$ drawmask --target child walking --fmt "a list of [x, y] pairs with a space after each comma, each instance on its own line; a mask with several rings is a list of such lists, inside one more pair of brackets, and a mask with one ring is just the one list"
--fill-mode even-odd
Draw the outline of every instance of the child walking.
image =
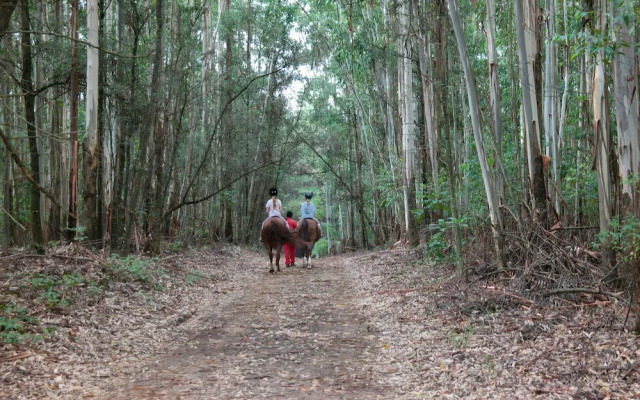
[[[285, 263], [286, 267], [295, 266], [296, 247], [294, 242], [289, 242], [284, 244], [285, 254]], [[291, 210], [286, 213], [287, 218], [287, 222], [290, 230], [294, 231], [297, 227], [297, 222], [292, 218], [293, 214]]]

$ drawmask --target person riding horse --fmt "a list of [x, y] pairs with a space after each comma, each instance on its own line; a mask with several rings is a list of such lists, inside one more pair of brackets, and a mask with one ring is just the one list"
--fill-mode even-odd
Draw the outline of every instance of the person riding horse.
[[289, 230], [289, 227], [286, 220], [282, 215], [282, 205], [281, 201], [277, 197], [278, 192], [276, 188], [271, 188], [269, 192], [271, 197], [266, 204], [265, 208], [268, 215], [267, 219], [261, 224], [263, 228], [266, 220], [272, 217], [278, 217], [282, 219]]
[[301, 249], [302, 251], [303, 267], [306, 266], [311, 269], [311, 256], [315, 242], [316, 242], [320, 239], [321, 235], [320, 223], [315, 217], [315, 205], [310, 201], [314, 194], [308, 191], [305, 195], [305, 202], [302, 203], [301, 208], [301, 219], [296, 230], [299, 238], [309, 242], [309, 244]]
[[305, 196], [305, 201], [301, 205], [301, 219], [309, 218], [314, 220], [320, 229], [320, 223], [315, 217], [315, 213], [316, 211], [314, 203], [311, 200], [313, 196], [313, 192], [306, 192], [304, 196]]

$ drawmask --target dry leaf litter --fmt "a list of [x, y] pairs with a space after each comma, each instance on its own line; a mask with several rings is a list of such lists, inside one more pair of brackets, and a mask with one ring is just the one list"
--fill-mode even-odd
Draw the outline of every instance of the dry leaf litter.
[[[114, 264], [81, 248], [69, 246], [42, 257], [22, 253], [0, 254], [0, 304], [13, 304], [30, 309], [38, 321], [31, 333], [55, 327], [55, 334], [35, 343], [5, 344], [0, 347], [0, 398], [19, 399], [554, 399], [640, 399], [639, 355], [636, 336], [623, 329], [627, 311], [623, 303], [596, 295], [584, 295], [582, 303], [538, 304], [496, 285], [465, 279], [449, 268], [429, 265], [419, 260], [414, 252], [402, 249], [345, 255], [315, 260], [313, 269], [285, 268], [278, 274], [269, 274], [265, 252], [224, 245], [149, 260], [146, 279], [115, 279], [105, 282]], [[38, 277], [81, 275], [87, 278], [56, 299], [35, 290]]]

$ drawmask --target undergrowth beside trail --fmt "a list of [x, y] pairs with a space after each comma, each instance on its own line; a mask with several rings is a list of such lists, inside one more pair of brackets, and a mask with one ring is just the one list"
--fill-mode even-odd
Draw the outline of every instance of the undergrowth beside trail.
[[175, 256], [151, 257], [133, 255], [121, 256], [114, 254], [105, 258], [75, 244], [54, 249], [49, 254], [42, 256], [22, 252], [0, 253], [0, 343], [28, 346], [36, 345], [40, 342], [53, 339], [62, 327], [47, 323], [49, 315], [70, 315], [77, 309], [98, 304], [108, 298], [120, 294], [133, 295], [151, 304], [156, 293], [182, 286], [201, 285], [210, 278], [205, 272], [187, 267], [172, 261]]

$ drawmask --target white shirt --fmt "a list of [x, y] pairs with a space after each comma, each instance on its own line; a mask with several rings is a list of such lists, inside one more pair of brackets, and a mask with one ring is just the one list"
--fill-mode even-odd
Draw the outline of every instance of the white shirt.
[[269, 211], [269, 217], [277, 216], [281, 216], [282, 203], [281, 203], [280, 199], [277, 199], [276, 203], [274, 206], [273, 199], [269, 199], [267, 203], [266, 202], [266, 206]]

